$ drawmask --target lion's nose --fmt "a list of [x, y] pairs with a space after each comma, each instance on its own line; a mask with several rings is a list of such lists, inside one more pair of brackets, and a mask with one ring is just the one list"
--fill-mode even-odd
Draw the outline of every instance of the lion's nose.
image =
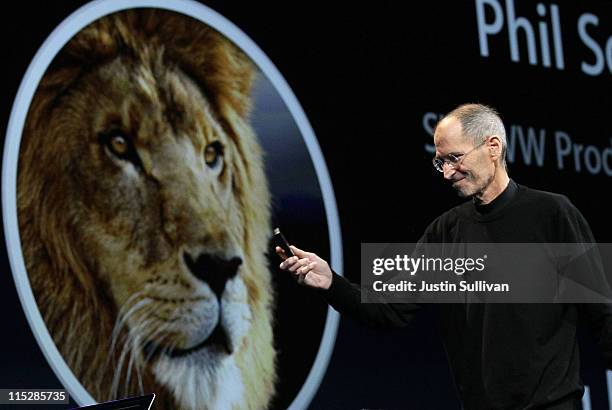
[[187, 266], [194, 275], [199, 279], [207, 283], [216, 295], [220, 298], [224, 290], [226, 282], [235, 276], [243, 260], [239, 257], [234, 257], [227, 259], [215, 255], [204, 253], [200, 254], [194, 259], [189, 253], [184, 252], [184, 260]]

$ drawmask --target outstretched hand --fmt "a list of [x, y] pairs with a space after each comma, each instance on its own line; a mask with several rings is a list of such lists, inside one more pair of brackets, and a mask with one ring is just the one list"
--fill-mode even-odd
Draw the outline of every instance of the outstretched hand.
[[314, 253], [304, 251], [292, 245], [290, 247], [295, 256], [287, 257], [282, 248], [277, 246], [275, 249], [276, 253], [284, 260], [280, 265], [281, 269], [291, 272], [300, 284], [319, 289], [327, 289], [331, 286], [332, 276], [332, 272], [327, 262]]

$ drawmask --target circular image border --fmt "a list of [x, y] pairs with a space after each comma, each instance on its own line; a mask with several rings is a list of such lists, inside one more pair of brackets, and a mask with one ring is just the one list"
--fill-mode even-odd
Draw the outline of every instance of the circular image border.
[[[32, 331], [46, 359], [61, 382], [79, 405], [88, 405], [97, 403], [77, 379], [62, 357], [44, 323], [33, 294], [25, 267], [18, 226], [16, 193], [18, 160], [21, 137], [30, 104], [40, 80], [55, 56], [71, 38], [87, 25], [106, 15], [123, 10], [137, 8], [157, 8], [182, 13], [209, 25], [232, 41], [252, 59], [277, 90], [299, 129], [313, 163], [322, 194], [327, 221], [330, 247], [331, 265], [342, 275], [342, 244], [339, 218], [332, 185], [326, 165], [316, 137], [301, 106], [293, 92], [279, 71], [265, 54], [245, 33], [223, 16], [206, 6], [191, 0], [96, 0], [81, 7], [63, 20], [47, 38], [32, 60], [19, 87], [10, 115], [5, 142], [2, 173], [2, 200], [3, 220], [9, 261], [21, 303]], [[329, 306], [322, 339], [313, 365], [302, 387], [290, 406], [289, 410], [306, 408], [316, 393], [326, 370], [333, 350], [339, 322], [339, 315]]]

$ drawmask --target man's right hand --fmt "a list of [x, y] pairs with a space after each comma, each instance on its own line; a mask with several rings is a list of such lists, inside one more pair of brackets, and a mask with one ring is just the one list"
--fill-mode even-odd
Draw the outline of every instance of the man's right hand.
[[290, 247], [295, 256], [287, 258], [284, 251], [278, 246], [275, 248], [276, 252], [284, 261], [279, 265], [281, 269], [286, 270], [293, 273], [299, 283], [311, 287], [319, 289], [329, 289], [332, 281], [332, 272], [327, 262], [315, 254], [310, 252], [306, 252], [292, 245]]

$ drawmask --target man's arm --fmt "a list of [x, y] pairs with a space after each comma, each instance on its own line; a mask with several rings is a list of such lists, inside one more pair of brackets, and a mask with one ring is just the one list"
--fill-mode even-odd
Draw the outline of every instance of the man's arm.
[[[294, 246], [290, 246], [295, 256], [286, 259], [280, 264], [280, 268], [293, 273], [299, 283], [319, 291], [331, 306], [340, 313], [371, 327], [382, 328], [391, 328], [407, 326], [411, 320], [422, 307], [416, 304], [380, 303], [361, 303], [361, 290], [359, 286], [350, 282], [341, 276], [332, 271], [327, 262], [314, 253], [304, 251]], [[276, 251], [280, 257], [284, 259], [284, 253], [281, 248], [277, 246]]]
[[371, 327], [384, 328], [389, 328], [404, 327], [408, 325], [417, 312], [422, 309], [421, 305], [408, 303], [361, 303], [361, 291], [359, 285], [351, 283], [346, 279], [338, 275], [334, 271], [331, 287], [327, 290], [322, 292], [322, 294], [331, 306], [339, 312], [355, 319]]

